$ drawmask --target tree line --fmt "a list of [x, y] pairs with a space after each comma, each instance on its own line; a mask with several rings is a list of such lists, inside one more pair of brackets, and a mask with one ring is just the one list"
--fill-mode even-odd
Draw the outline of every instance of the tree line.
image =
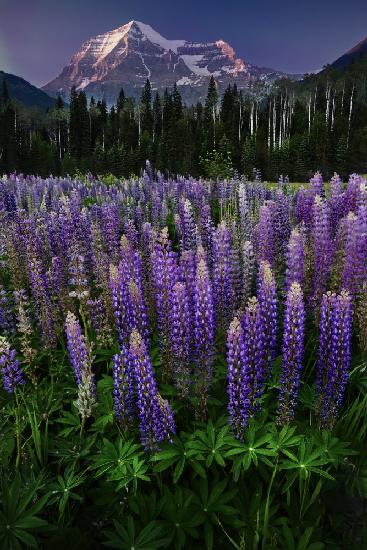
[[177, 85], [161, 93], [154, 91], [147, 79], [139, 101], [126, 96], [122, 88], [114, 106], [109, 109], [103, 100], [87, 99], [86, 94], [73, 88], [68, 106], [58, 97], [54, 109], [45, 112], [21, 106], [10, 98], [5, 79], [0, 97], [0, 173], [9, 173], [15, 170], [44, 176], [72, 174], [78, 171], [100, 174], [111, 173], [117, 176], [128, 176], [139, 173], [149, 158], [154, 168], [165, 173], [212, 177], [229, 176], [235, 171], [251, 176], [255, 169], [260, 169], [264, 178], [272, 181], [285, 174], [295, 181], [305, 181], [315, 170], [320, 170], [326, 175], [331, 175], [335, 170], [344, 176], [353, 171], [367, 172], [367, 59], [361, 59], [345, 72], [328, 67], [319, 75], [309, 75], [301, 82], [279, 81], [271, 95], [255, 97], [238, 90], [235, 84], [229, 86], [219, 98], [216, 82], [211, 77], [205, 102], [189, 106], [184, 104]]

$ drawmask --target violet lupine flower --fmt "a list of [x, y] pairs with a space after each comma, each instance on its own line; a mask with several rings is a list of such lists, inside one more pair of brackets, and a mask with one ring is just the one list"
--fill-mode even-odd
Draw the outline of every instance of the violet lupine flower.
[[313, 298], [314, 304], [317, 308], [321, 300], [322, 295], [325, 290], [330, 269], [331, 251], [331, 246], [329, 220], [329, 211], [326, 201], [318, 195], [314, 199], [313, 216], [312, 236], [313, 242], [314, 266], [313, 285]]
[[48, 274], [43, 271], [41, 263], [38, 259], [34, 259], [28, 261], [28, 267], [32, 293], [35, 300], [37, 317], [41, 331], [43, 341], [46, 347], [50, 349], [55, 345], [56, 339], [54, 310], [51, 298], [51, 286]]
[[0, 334], [9, 335], [14, 332], [15, 326], [14, 318], [10, 301], [8, 296], [5, 290], [0, 287]]
[[319, 401], [321, 427], [331, 430], [336, 421], [342, 402], [349, 375], [351, 356], [352, 312], [352, 302], [349, 293], [343, 290], [339, 296], [329, 292], [323, 296], [320, 320], [319, 354], [317, 366], [317, 390]]
[[238, 207], [239, 211], [240, 225], [241, 241], [250, 240], [252, 233], [251, 215], [246, 191], [246, 187], [244, 183], [240, 183], [238, 190]]
[[180, 203], [180, 228], [181, 240], [180, 242], [181, 250], [188, 250], [196, 248], [196, 228], [193, 214], [192, 205], [188, 199], [183, 199]]
[[149, 450], [158, 450], [159, 444], [165, 440], [170, 440], [175, 431], [174, 419], [172, 411], [167, 401], [163, 400], [159, 394], [157, 385], [151, 361], [144, 341], [140, 334], [134, 329], [131, 335], [130, 339], [129, 360], [134, 372], [136, 391], [136, 395], [142, 445]]
[[325, 196], [324, 188], [324, 184], [322, 175], [318, 170], [310, 180], [311, 187], [315, 195]]
[[20, 362], [16, 358], [16, 353], [14, 349], [11, 349], [9, 344], [5, 337], [0, 336], [0, 370], [2, 377], [4, 390], [10, 394], [14, 393], [19, 386], [25, 384], [25, 378], [24, 373], [20, 366]]
[[190, 311], [192, 314], [194, 302], [195, 281], [196, 273], [196, 266], [197, 262], [196, 257], [196, 253], [193, 249], [188, 251], [183, 251], [180, 260], [180, 268], [182, 272], [182, 276], [186, 284], [186, 288], [188, 296], [189, 302]]
[[173, 288], [172, 293], [170, 317], [170, 336], [171, 342], [170, 346], [173, 354], [173, 376], [177, 387], [182, 397], [187, 397], [189, 389], [190, 379], [190, 371], [189, 364], [192, 339], [191, 328], [190, 305], [187, 291], [185, 285], [178, 281]]
[[201, 243], [203, 247], [206, 251], [208, 256], [208, 259], [212, 260], [213, 233], [214, 230], [212, 218], [211, 219], [210, 205], [204, 204], [201, 209], [200, 226], [200, 231]]
[[215, 307], [216, 317], [223, 330], [228, 326], [233, 311], [234, 303], [234, 287], [232, 257], [231, 234], [224, 221], [217, 227], [213, 235], [213, 283]]
[[242, 295], [243, 305], [246, 305], [251, 295], [254, 277], [255, 263], [255, 258], [253, 246], [251, 241], [245, 241], [243, 245], [242, 251], [243, 269], [243, 291]]
[[287, 243], [289, 239], [291, 231], [290, 216], [290, 205], [288, 197], [282, 192], [278, 190], [275, 196], [275, 201], [272, 208], [272, 219], [274, 239], [274, 245], [275, 255], [279, 266], [282, 265], [286, 251]]
[[194, 306], [194, 341], [197, 376], [196, 392], [199, 397], [200, 405], [200, 409], [199, 413], [203, 419], [206, 413], [206, 403], [212, 374], [211, 370], [215, 330], [212, 288], [207, 266], [204, 260], [202, 259], [198, 262], [195, 285]]
[[86, 339], [82, 332], [80, 324], [77, 318], [72, 312], [68, 312], [66, 319], [65, 326], [67, 341], [67, 348], [70, 362], [73, 368], [75, 379], [78, 386], [82, 381], [83, 373], [87, 372], [91, 372], [91, 357], [87, 346]]
[[114, 410], [116, 418], [126, 427], [129, 425], [133, 417], [135, 409], [135, 397], [134, 374], [129, 355], [128, 349], [123, 345], [120, 350], [119, 354], [114, 355], [112, 364], [113, 386], [113, 390]]
[[283, 330], [282, 367], [280, 378], [279, 403], [277, 414], [277, 422], [282, 425], [290, 423], [293, 419], [297, 400], [303, 361], [304, 347], [305, 315], [302, 290], [299, 282], [293, 282], [287, 294], [286, 306]]
[[270, 266], [268, 262], [261, 262], [258, 275], [258, 298], [261, 316], [262, 316], [264, 336], [264, 346], [265, 360], [267, 364], [267, 367], [270, 371], [270, 363], [275, 358], [277, 345], [277, 309], [276, 286], [275, 280]]
[[272, 217], [272, 210], [269, 204], [260, 207], [259, 217], [259, 221], [256, 227], [256, 247], [257, 257], [259, 261], [268, 261], [271, 266], [274, 261], [274, 233]]
[[151, 255], [152, 279], [155, 286], [155, 292], [158, 320], [158, 325], [160, 333], [160, 344], [165, 366], [165, 377], [168, 378], [172, 376], [171, 352], [170, 347], [169, 332], [169, 328], [172, 288], [179, 279], [179, 270], [177, 260], [177, 255], [171, 250], [171, 246], [168, 235], [168, 228], [164, 228], [161, 232]]
[[241, 387], [241, 401], [242, 413], [244, 425], [246, 425], [249, 418], [255, 414], [260, 408], [260, 401], [263, 391], [267, 368], [266, 331], [266, 327], [259, 302], [254, 296], [249, 301], [242, 318], [241, 323], [244, 335], [244, 363], [242, 372]]
[[363, 244], [364, 232], [364, 228], [361, 226], [360, 219], [351, 211], [346, 218], [344, 227], [345, 231], [344, 248], [344, 257], [341, 287], [345, 289], [350, 293], [352, 297], [356, 297], [363, 281], [365, 269], [366, 258]]
[[227, 338], [227, 365], [228, 363], [227, 380], [228, 384], [227, 388], [229, 400], [228, 407], [232, 429], [236, 437], [240, 439], [243, 437], [243, 430], [247, 423], [249, 414], [246, 399], [243, 403], [242, 396], [242, 379], [244, 374], [245, 364], [245, 350], [243, 329], [239, 320], [236, 316], [229, 327]]
[[112, 296], [113, 307], [118, 335], [120, 344], [128, 344], [131, 332], [133, 328], [138, 329], [146, 340], [148, 337], [148, 327], [146, 310], [143, 297], [142, 278], [142, 263], [139, 253], [134, 251], [127, 239], [123, 235], [121, 242], [122, 259], [119, 264], [118, 269], [114, 266], [110, 266], [110, 285]]
[[343, 192], [342, 185], [342, 181], [339, 175], [335, 173], [330, 182], [330, 193], [329, 197], [330, 215], [330, 228], [333, 235], [335, 235], [340, 220], [345, 214], [345, 198]]
[[287, 258], [286, 279], [285, 286], [287, 291], [289, 290], [293, 282], [297, 282], [303, 287], [305, 279], [305, 236], [302, 228], [296, 228], [292, 230], [287, 249]]

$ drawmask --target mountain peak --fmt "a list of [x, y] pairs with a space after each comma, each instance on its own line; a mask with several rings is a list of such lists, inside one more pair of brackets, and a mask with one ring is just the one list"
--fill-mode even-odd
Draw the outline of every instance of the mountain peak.
[[209, 78], [214, 75], [220, 90], [235, 82], [240, 89], [249, 89], [256, 80], [265, 83], [284, 75], [278, 71], [257, 68], [237, 57], [231, 45], [222, 39], [212, 42], [196, 42], [165, 38], [148, 24], [136, 20], [132, 20], [113, 30], [92, 38], [86, 41], [57, 78], [43, 88], [54, 96], [60, 94], [67, 98], [72, 86], [85, 91], [87, 95], [106, 99], [107, 103], [113, 104], [121, 87], [125, 88], [126, 93], [137, 96], [148, 77], [153, 88], [162, 90], [166, 87], [172, 87], [175, 82], [193, 102], [205, 97]]

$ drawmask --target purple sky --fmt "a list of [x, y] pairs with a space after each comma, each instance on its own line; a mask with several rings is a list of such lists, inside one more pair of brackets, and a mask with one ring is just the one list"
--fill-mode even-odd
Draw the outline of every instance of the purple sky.
[[264, 0], [260, 3], [255, 0], [227, 0], [214, 5], [213, 0], [162, 0], [0, 0], [0, 69], [21, 76], [37, 85], [44, 84], [56, 76], [83, 42], [90, 37], [118, 27], [133, 19], [149, 24], [167, 38], [200, 41], [224, 39], [234, 47], [238, 56], [252, 63], [289, 72], [306, 72], [321, 68], [325, 64], [334, 60], [348, 49], [367, 36], [367, 0], [351, 0], [341, 3], [334, 0], [307, 0], [303, 2], [286, 0]]

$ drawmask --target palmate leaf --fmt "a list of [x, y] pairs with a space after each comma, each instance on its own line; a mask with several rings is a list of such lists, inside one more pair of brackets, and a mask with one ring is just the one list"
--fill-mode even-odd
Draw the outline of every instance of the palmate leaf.
[[160, 472], [172, 467], [172, 474], [174, 483], [178, 482], [187, 465], [190, 465], [199, 476], [204, 477], [206, 476], [205, 470], [199, 461], [204, 461], [204, 457], [197, 448], [190, 448], [191, 441], [180, 441], [182, 439], [174, 438], [173, 443], [162, 445], [162, 450], [154, 455], [153, 455], [151, 459], [154, 463], [154, 472]]
[[194, 432], [192, 440], [188, 442], [187, 447], [191, 450], [195, 451], [204, 457], [206, 467], [210, 467], [214, 461], [216, 463], [220, 466], [225, 466], [225, 458], [227, 449], [235, 442], [234, 438], [229, 434], [230, 427], [227, 423], [221, 427], [215, 427], [210, 419], [206, 431], [202, 430], [198, 430]]
[[232, 447], [226, 453], [226, 457], [231, 458], [233, 457], [233, 465], [232, 469], [235, 481], [239, 479], [241, 470], [248, 470], [253, 463], [257, 467], [260, 461], [271, 467], [272, 463], [268, 457], [273, 457], [277, 455], [277, 452], [270, 446], [273, 439], [273, 434], [264, 430], [262, 427], [256, 428], [252, 423], [246, 432], [245, 442], [234, 440]]
[[311, 439], [307, 441], [303, 440], [302, 439], [299, 445], [297, 454], [293, 453], [286, 449], [283, 450], [284, 455], [289, 459], [284, 459], [279, 462], [279, 468], [282, 470], [296, 470], [289, 477], [283, 488], [283, 492], [286, 492], [292, 485], [296, 479], [306, 480], [313, 473], [330, 480], [334, 480], [334, 477], [326, 470], [319, 467], [329, 465], [333, 462], [327, 455], [323, 446], [320, 447], [315, 445], [315, 441]]
[[164, 535], [162, 527], [155, 521], [151, 521], [139, 531], [137, 532], [133, 518], [130, 515], [127, 519], [126, 525], [123, 525], [117, 521], [114, 520], [115, 532], [105, 532], [108, 540], [105, 544], [105, 546], [122, 550], [131, 550], [132, 548], [135, 550], [153, 550], [167, 546], [168, 540]]
[[96, 470], [96, 476], [98, 477], [109, 473], [118, 468], [125, 466], [133, 461], [134, 457], [139, 457], [142, 453], [140, 445], [135, 444], [131, 441], [124, 442], [119, 436], [115, 444], [105, 438], [103, 440], [103, 445], [99, 454], [92, 457], [92, 463], [91, 468]]
[[41, 475], [36, 479], [26, 491], [22, 491], [21, 486], [21, 479], [18, 472], [13, 481], [9, 487], [3, 478], [1, 485], [0, 516], [0, 548], [6, 550], [22, 548], [24, 544], [32, 548], [37, 548], [38, 546], [36, 539], [29, 531], [40, 531], [48, 527], [48, 522], [37, 515], [44, 507], [48, 499], [48, 495], [43, 496], [33, 504], [38, 491], [43, 483], [43, 476]]

